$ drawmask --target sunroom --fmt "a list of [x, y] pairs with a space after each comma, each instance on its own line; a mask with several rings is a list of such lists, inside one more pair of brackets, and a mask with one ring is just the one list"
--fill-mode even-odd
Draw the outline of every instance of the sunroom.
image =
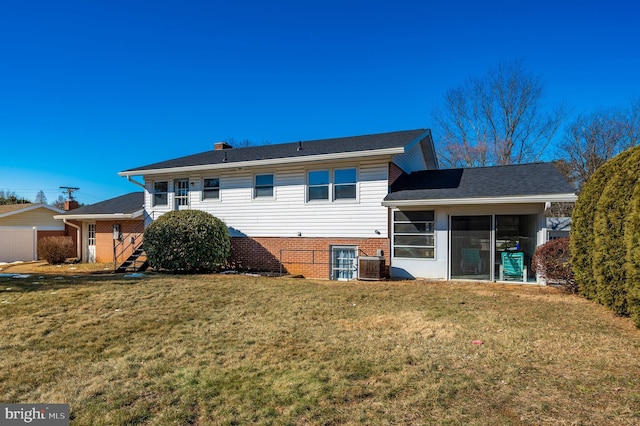
[[394, 183], [383, 204], [391, 209], [391, 276], [399, 278], [424, 278], [454, 280], [471, 280], [525, 283], [537, 283], [537, 278], [530, 263], [536, 248], [547, 241], [546, 211], [552, 202], [573, 202], [576, 198], [572, 188], [550, 163], [536, 163], [532, 164], [481, 168], [422, 171], [403, 176]]

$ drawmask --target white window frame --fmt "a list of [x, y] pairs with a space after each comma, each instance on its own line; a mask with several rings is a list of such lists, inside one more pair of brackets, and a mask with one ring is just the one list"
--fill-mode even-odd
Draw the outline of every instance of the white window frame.
[[[392, 256], [396, 258], [420, 260], [435, 260], [436, 256], [436, 249], [437, 245], [435, 227], [435, 210], [394, 210], [392, 221]], [[432, 245], [426, 244], [421, 245], [417, 244], [396, 244], [396, 237], [422, 237], [424, 236], [431, 236], [433, 243]], [[427, 250], [432, 249], [433, 256], [416, 256], [396, 255], [396, 248], [405, 249], [414, 249]], [[396, 216], [399, 213], [404, 215], [414, 213], [424, 213], [429, 211], [432, 216], [432, 220], [413, 220], [409, 218], [405, 219], [397, 219]], [[405, 230], [398, 231], [397, 225], [405, 225]], [[416, 230], [409, 229], [412, 225], [415, 226]], [[419, 224], [421, 229], [424, 225], [424, 230], [418, 229]]]
[[[255, 173], [253, 180], [253, 200], [271, 200], [275, 198], [275, 173]], [[262, 184], [258, 186], [258, 177], [262, 176], [271, 176], [271, 184], [269, 185]], [[258, 195], [258, 190], [264, 188], [271, 188], [271, 195]]]
[[[202, 181], [202, 201], [211, 202], [220, 200], [220, 177], [205, 177]], [[217, 180], [217, 186], [213, 186], [207, 187], [206, 182], [212, 180]], [[218, 194], [214, 197], [206, 197], [207, 191], [214, 193]]]
[[[166, 179], [162, 181], [154, 181], [152, 187], [152, 207], [161, 206], [168, 206], [169, 201], [168, 196], [169, 183]], [[164, 191], [158, 191], [156, 184], [164, 184], [166, 188]], [[164, 202], [160, 203], [157, 200], [160, 195], [164, 195]]]
[[[358, 246], [354, 245], [330, 245], [330, 279], [340, 281], [350, 281], [358, 278], [357, 266], [358, 256]], [[346, 258], [336, 258], [338, 251], [347, 251], [353, 255]], [[342, 273], [347, 274], [344, 277]]]
[[[318, 169], [316, 170], [308, 170], [306, 176], [307, 180], [306, 191], [306, 201], [311, 203], [320, 202], [331, 202], [331, 169]], [[327, 183], [313, 184], [310, 183], [311, 179], [310, 178], [311, 173], [320, 173], [325, 171], [327, 175]], [[327, 190], [327, 198], [310, 198], [310, 188], [321, 188], [326, 186]]]
[[[305, 201], [308, 203], [353, 203], [359, 201], [359, 171], [357, 167], [339, 167], [335, 168], [311, 169], [306, 171], [306, 178]], [[346, 171], [352, 169], [355, 173], [355, 181], [353, 182], [336, 183], [336, 172]], [[355, 196], [348, 198], [338, 198], [336, 195], [336, 189], [342, 186], [353, 186], [354, 188]], [[310, 188], [327, 187], [327, 198], [316, 198], [312, 199], [310, 196]], [[315, 184], [311, 184], [311, 181], [310, 177], [311, 173], [318, 173], [323, 172], [327, 173], [327, 183]]]
[[[183, 207], [188, 207], [190, 204], [190, 198], [189, 200], [190, 194], [190, 182], [189, 178], [175, 178], [174, 181], [174, 204], [176, 209], [179, 209]], [[178, 188], [178, 182], [183, 182], [186, 181], [186, 188]], [[178, 195], [180, 190], [184, 190], [187, 192], [183, 195]]]
[[[358, 171], [357, 167], [349, 167], [347, 168], [337, 168], [333, 169], [331, 174], [332, 178], [332, 201], [337, 202], [352, 202], [358, 200]], [[348, 170], [353, 170], [355, 175], [353, 182], [341, 183], [336, 183], [336, 172], [345, 171]], [[342, 198], [338, 198], [336, 195], [336, 191], [338, 187], [343, 187], [345, 186], [353, 186], [354, 190], [354, 197]]]

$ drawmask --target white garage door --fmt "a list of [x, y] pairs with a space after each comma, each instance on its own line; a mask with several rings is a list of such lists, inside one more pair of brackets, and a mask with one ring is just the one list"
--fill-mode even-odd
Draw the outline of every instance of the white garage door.
[[37, 260], [37, 228], [33, 227], [0, 227], [0, 262], [29, 261]]

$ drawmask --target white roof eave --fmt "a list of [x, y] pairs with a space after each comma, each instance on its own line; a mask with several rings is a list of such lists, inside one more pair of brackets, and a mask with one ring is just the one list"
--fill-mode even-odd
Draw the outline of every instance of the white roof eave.
[[58, 215], [54, 216], [54, 219], [81, 220], [101, 220], [134, 219], [142, 216], [144, 211], [145, 210], [141, 209], [133, 213], [122, 213], [100, 214], [81, 214], [75, 215], [71, 214], [63, 215]]
[[119, 176], [139, 176], [193, 172], [198, 172], [208, 170], [234, 169], [257, 166], [273, 166], [308, 162], [327, 161], [331, 161], [365, 157], [370, 157], [401, 154], [405, 152], [404, 147], [389, 148], [376, 150], [326, 154], [297, 157], [267, 159], [265, 160], [256, 160], [226, 163], [208, 164], [191, 166], [142, 170], [123, 171], [118, 173]]
[[383, 201], [382, 205], [388, 207], [432, 206], [453, 205], [476, 205], [499, 204], [512, 204], [535, 203], [558, 202], [575, 202], [577, 198], [576, 194], [567, 193], [563, 194], [556, 194], [534, 195], [520, 196], [498, 197], [479, 197], [439, 199], [403, 200], [393, 200]]

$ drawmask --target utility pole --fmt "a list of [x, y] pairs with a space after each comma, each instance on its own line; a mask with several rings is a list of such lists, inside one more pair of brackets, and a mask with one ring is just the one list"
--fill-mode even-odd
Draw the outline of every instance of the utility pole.
[[73, 192], [77, 191], [81, 188], [73, 187], [61, 186], [60, 189], [64, 190], [61, 192], [66, 193], [67, 193], [68, 199], [69, 201], [74, 200], [73, 195], [72, 197]]

